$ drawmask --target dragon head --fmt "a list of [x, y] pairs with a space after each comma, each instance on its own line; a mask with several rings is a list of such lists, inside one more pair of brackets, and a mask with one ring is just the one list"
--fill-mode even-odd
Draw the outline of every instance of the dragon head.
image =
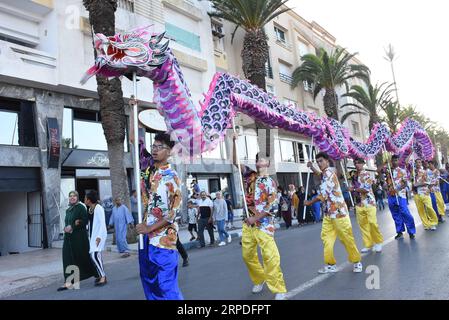
[[94, 34], [94, 48], [96, 52], [96, 58], [94, 66], [87, 70], [80, 82], [83, 84], [91, 77], [98, 74], [107, 77], [119, 77], [124, 75], [131, 79], [134, 72], [138, 75], [142, 76], [162, 65], [168, 59], [167, 50], [169, 42], [161, 43], [165, 33], [155, 34], [149, 31], [149, 26], [134, 29], [124, 33], [117, 33], [116, 35], [108, 37], [102, 34]]

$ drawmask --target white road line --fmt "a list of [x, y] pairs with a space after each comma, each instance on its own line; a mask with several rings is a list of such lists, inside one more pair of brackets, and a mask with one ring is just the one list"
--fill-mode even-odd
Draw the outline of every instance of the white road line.
[[[309, 289], [330, 277], [336, 274], [334, 273], [329, 273], [327, 274], [323, 274], [316, 277], [311, 280], [304, 283], [290, 291], [286, 294], [286, 299], [290, 299], [299, 294]], [[353, 264], [349, 262], [345, 262], [340, 265], [337, 266], [338, 271], [340, 271], [352, 265]], [[394, 236], [388, 239], [389, 240], [384, 241], [383, 246], [387, 245], [390, 243], [395, 241], [395, 237]], [[417, 228], [423, 224], [420, 222], [415, 224], [415, 228]], [[366, 254], [362, 254], [362, 257], [367, 255], [370, 253], [364, 253]], [[363, 263], [363, 258], [362, 261]]]

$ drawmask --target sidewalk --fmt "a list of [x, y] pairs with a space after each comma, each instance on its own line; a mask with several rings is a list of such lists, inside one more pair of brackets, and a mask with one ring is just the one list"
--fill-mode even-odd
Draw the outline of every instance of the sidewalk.
[[[14, 255], [0, 256], [0, 299], [10, 296], [38, 289], [55, 283], [59, 281], [59, 285], [63, 283], [62, 264], [62, 241], [56, 241], [52, 249], [41, 249]], [[106, 265], [126, 260], [119, 255], [115, 245], [112, 245], [112, 234], [108, 234], [108, 241], [103, 256], [104, 264]], [[180, 239], [187, 251], [199, 247], [199, 241], [190, 241], [191, 236], [187, 229], [186, 224], [180, 228], [179, 235]], [[240, 217], [239, 219], [234, 220], [235, 229], [228, 230], [234, 240], [241, 238], [242, 226], [242, 221]], [[137, 257], [138, 243], [129, 245], [131, 252], [131, 257], [126, 259], [132, 259]], [[286, 224], [282, 223], [276, 225], [277, 228], [284, 228]], [[209, 238], [207, 232], [205, 230], [205, 239], [207, 245]], [[219, 239], [217, 231], [215, 230], [215, 238]], [[297, 225], [297, 221], [293, 220], [293, 226]], [[214, 243], [218, 246], [218, 240]]]

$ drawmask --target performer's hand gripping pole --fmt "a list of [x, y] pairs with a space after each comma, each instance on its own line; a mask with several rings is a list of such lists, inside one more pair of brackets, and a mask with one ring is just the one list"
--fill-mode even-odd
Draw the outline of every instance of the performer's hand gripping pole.
[[[343, 173], [347, 188], [349, 189], [349, 185], [347, 177], [345, 168], [343, 166], [342, 162], [340, 161], [341, 168]], [[348, 189], [348, 191], [350, 198], [351, 203], [353, 207], [355, 207], [352, 195], [352, 194]]]
[[[392, 183], [394, 189], [395, 187], [395, 192], [396, 190], [396, 188], [394, 180], [393, 174], [390, 163], [391, 162], [387, 161], [388, 168], [390, 175], [390, 176]], [[399, 207], [400, 204], [397, 193], [394, 195], [396, 196], [396, 200]], [[383, 150], [386, 155], [387, 153], [387, 151], [385, 145], [383, 145]]]
[[[133, 109], [134, 141], [134, 171], [135, 183], [137, 195], [138, 219], [138, 223], [141, 224], [143, 220], [142, 217], [142, 203], [141, 196], [140, 171], [139, 142], [138, 121], [138, 117], [137, 94], [137, 77], [135, 71], [133, 74], [133, 87], [134, 99], [136, 99], [136, 103], [133, 105]], [[143, 250], [143, 235], [139, 234], [139, 248]]]
[[235, 136], [236, 134], [236, 138], [234, 142], [235, 146], [235, 150], [236, 154], [235, 155], [239, 173], [239, 179], [243, 197], [243, 203], [247, 219], [249, 216], [249, 212], [247, 206], [245, 191], [242, 174], [240, 160], [237, 142], [238, 136], [235, 128], [235, 124], [234, 117], [232, 117], [232, 122], [233, 132]]

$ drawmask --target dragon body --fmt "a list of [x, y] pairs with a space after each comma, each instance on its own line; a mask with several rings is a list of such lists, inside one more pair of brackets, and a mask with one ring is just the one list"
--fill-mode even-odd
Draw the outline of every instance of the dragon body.
[[95, 47], [97, 51], [96, 64], [88, 70], [82, 82], [96, 74], [108, 77], [131, 76], [134, 72], [139, 76], [152, 79], [154, 88], [154, 100], [160, 113], [164, 118], [169, 132], [177, 143], [180, 153], [191, 157], [214, 149], [224, 137], [237, 112], [241, 112], [272, 128], [277, 128], [311, 137], [319, 150], [327, 153], [335, 160], [349, 157], [374, 158], [383, 148], [404, 158], [415, 152], [421, 159], [430, 160], [434, 155], [434, 148], [430, 139], [426, 132], [418, 122], [408, 119], [403, 122], [397, 133], [391, 134], [389, 128], [384, 124], [376, 124], [366, 142], [359, 142], [352, 138], [346, 128], [338, 121], [331, 118], [319, 117], [312, 113], [297, 110], [292, 107], [280, 103], [273, 95], [269, 94], [247, 81], [225, 73], [216, 73], [202, 102], [197, 106], [192, 102], [191, 95], [178, 62], [168, 46], [168, 41], [163, 44], [164, 34], [150, 33], [149, 28], [144, 27], [110, 37], [99, 34], [95, 35]]

